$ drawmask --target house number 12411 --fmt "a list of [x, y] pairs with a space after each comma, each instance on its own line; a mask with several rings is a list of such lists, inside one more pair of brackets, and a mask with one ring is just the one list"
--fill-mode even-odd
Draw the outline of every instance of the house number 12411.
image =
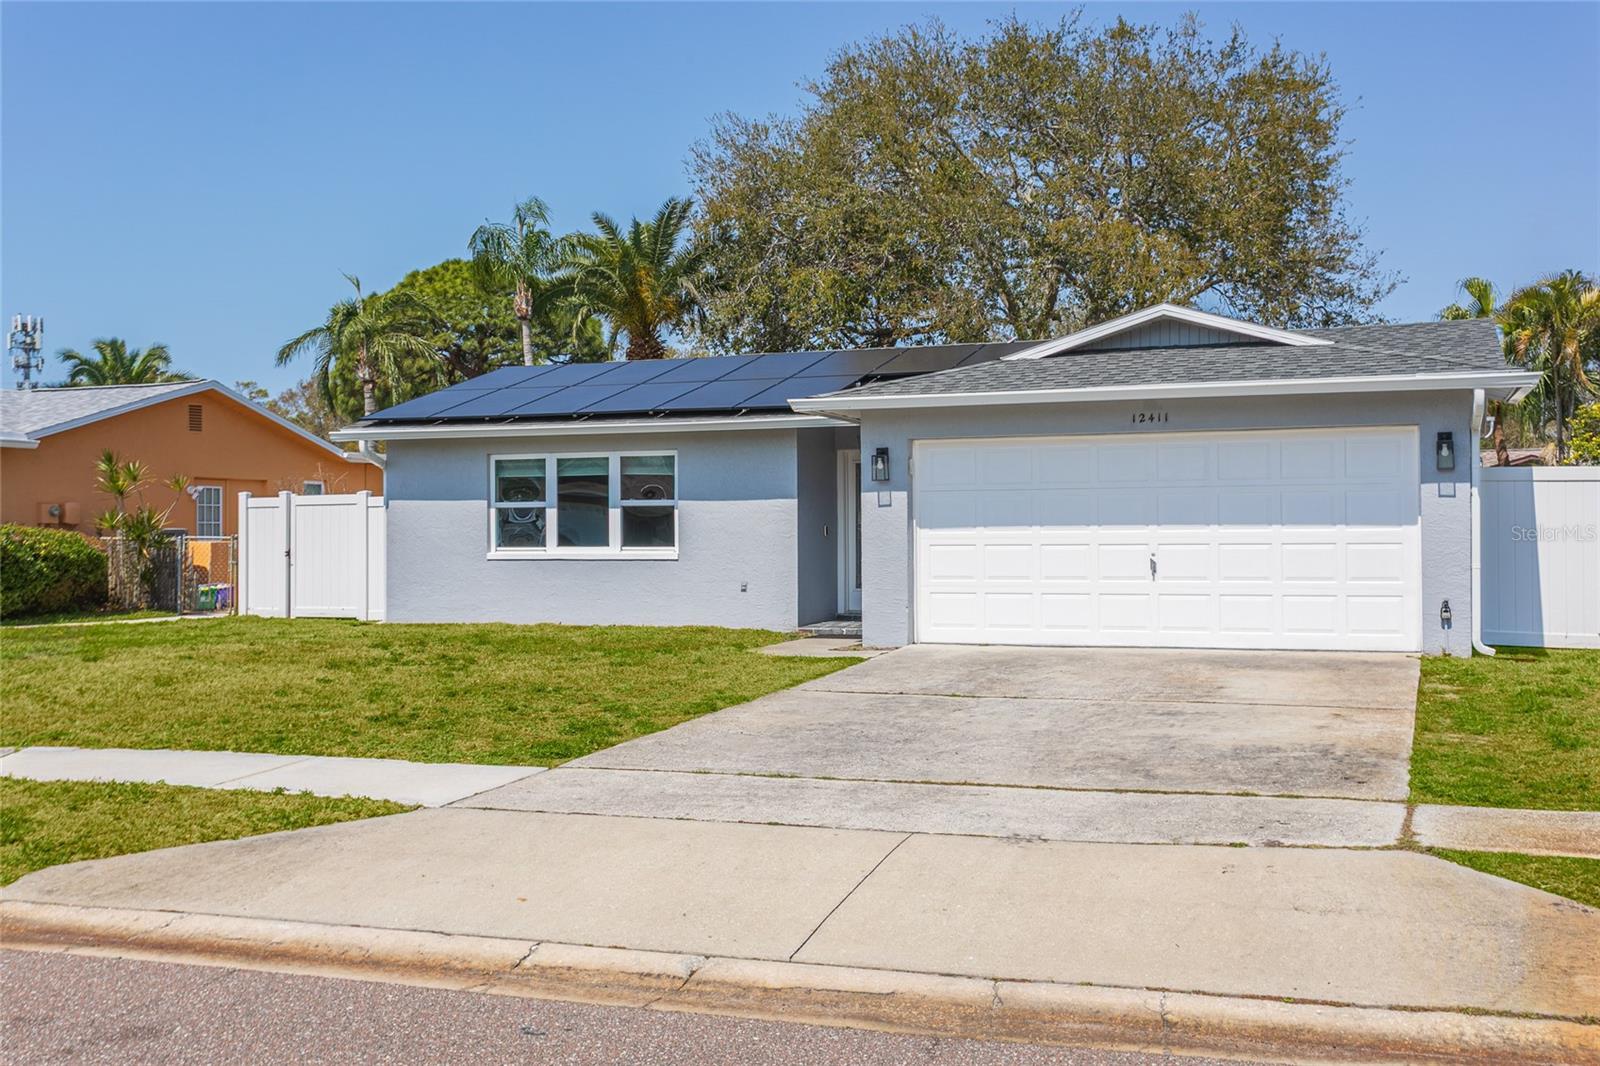
[[1163, 411], [1150, 412], [1140, 411], [1132, 414], [1130, 420], [1134, 424], [1145, 424], [1166, 423], [1168, 419], [1168, 413]]

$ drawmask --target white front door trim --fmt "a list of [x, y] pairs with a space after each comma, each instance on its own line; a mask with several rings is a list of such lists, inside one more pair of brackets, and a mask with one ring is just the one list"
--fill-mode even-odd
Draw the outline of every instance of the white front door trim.
[[838, 500], [838, 609], [843, 614], [859, 613], [862, 609], [860, 564], [861, 550], [860, 546], [861, 452], [857, 449], [839, 451], [837, 472]]

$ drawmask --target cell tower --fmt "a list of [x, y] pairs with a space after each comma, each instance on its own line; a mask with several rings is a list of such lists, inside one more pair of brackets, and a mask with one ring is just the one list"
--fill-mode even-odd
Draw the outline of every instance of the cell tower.
[[16, 389], [38, 389], [38, 383], [32, 379], [34, 374], [43, 372], [44, 364], [42, 352], [43, 317], [13, 315], [7, 347], [12, 354], [12, 365], [18, 376]]

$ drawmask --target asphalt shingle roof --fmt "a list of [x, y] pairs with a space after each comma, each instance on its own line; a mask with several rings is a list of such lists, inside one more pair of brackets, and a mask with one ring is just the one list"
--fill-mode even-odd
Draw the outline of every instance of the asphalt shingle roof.
[[167, 393], [193, 388], [197, 382], [189, 380], [147, 385], [45, 388], [34, 390], [0, 390], [0, 434], [14, 438], [30, 438], [63, 424], [110, 414]]
[[1085, 389], [1112, 386], [1397, 375], [1501, 370], [1506, 368], [1495, 326], [1488, 319], [1399, 325], [1367, 325], [1295, 331], [1333, 342], [1325, 345], [1305, 346], [1259, 343], [1129, 349], [1072, 350], [1038, 359], [990, 362], [903, 379], [868, 384], [837, 394], [852, 397], [1027, 391], [1041, 389]]

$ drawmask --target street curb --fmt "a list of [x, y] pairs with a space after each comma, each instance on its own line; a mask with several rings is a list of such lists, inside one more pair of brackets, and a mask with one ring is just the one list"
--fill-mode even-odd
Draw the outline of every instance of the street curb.
[[1498, 1062], [1600, 1064], [1600, 1026], [1560, 1020], [1313, 1004], [1153, 990], [1009, 981], [423, 932], [194, 914], [87, 907], [0, 900], [0, 947], [270, 970], [547, 998], [879, 1029], [928, 1035], [1329, 1062]]

